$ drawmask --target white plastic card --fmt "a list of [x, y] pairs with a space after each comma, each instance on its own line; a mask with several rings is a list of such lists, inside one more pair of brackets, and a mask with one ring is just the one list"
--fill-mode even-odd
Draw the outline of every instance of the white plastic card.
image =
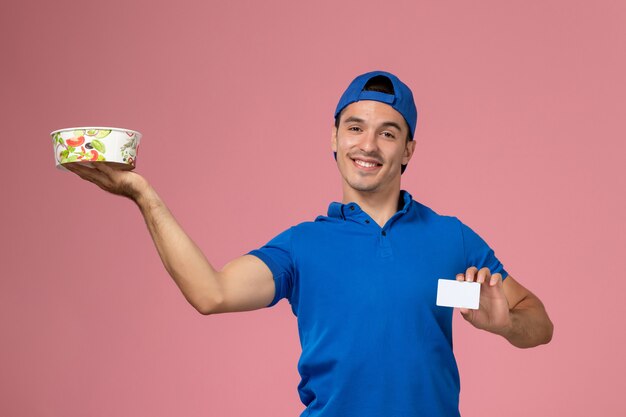
[[446, 279], [439, 279], [438, 282], [436, 305], [447, 307], [455, 307], [473, 309], [479, 309], [480, 291], [480, 283], [474, 282], [461, 281]]

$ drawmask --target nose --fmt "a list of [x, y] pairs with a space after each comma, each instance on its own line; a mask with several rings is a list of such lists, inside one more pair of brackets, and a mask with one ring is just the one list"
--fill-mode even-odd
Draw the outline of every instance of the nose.
[[364, 153], [369, 153], [373, 152], [377, 150], [377, 137], [375, 131], [371, 130], [367, 130], [361, 137], [360, 148]]

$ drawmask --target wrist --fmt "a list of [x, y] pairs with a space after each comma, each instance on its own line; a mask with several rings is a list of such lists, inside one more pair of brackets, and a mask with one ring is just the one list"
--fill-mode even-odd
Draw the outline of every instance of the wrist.
[[160, 199], [155, 190], [146, 182], [146, 183], [136, 188], [130, 197], [139, 207], [143, 211], [150, 209], [150, 208], [161, 204]]
[[495, 333], [509, 340], [513, 335], [515, 331], [515, 318], [513, 312], [509, 311], [506, 317], [500, 324], [494, 333]]

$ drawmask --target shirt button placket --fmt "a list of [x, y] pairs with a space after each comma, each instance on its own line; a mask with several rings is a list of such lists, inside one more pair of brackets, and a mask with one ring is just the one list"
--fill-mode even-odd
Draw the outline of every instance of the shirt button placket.
[[392, 250], [386, 230], [382, 230], [381, 232], [380, 239], [380, 253], [382, 257], [389, 257], [393, 255]]

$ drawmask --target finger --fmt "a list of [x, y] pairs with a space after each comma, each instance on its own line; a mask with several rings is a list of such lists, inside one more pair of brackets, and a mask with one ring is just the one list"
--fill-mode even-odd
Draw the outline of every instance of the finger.
[[117, 173], [110, 167], [105, 164], [101, 163], [92, 163], [93, 170], [97, 172], [104, 179], [106, 179], [107, 185], [110, 185], [116, 181], [115, 176]]
[[67, 168], [76, 174], [81, 178], [85, 180], [93, 183], [101, 187], [106, 186], [110, 184], [110, 182], [105, 174], [94, 169], [80, 164], [68, 164]]
[[66, 169], [71, 172], [76, 172], [75, 165], [76, 167], [76, 164], [72, 164], [71, 163], [67, 164], [63, 164], [62, 166]]
[[67, 163], [62, 166], [73, 172], [83, 172], [91, 170], [93, 170], [87, 166], [81, 163], [75, 162], [71, 163]]
[[464, 281], [465, 279], [465, 278], [464, 274], [461, 273], [456, 275], [456, 280], [459, 281]]
[[478, 268], [474, 266], [470, 266], [466, 271], [465, 275], [465, 279], [466, 281], [473, 282], [475, 279], [476, 272], [478, 271]]
[[100, 162], [93, 164], [94, 168], [105, 177], [106, 177], [109, 184], [110, 185], [114, 184], [119, 182], [122, 176], [126, 174], [125, 172], [113, 168], [105, 163]]
[[114, 171], [114, 169], [104, 163], [97, 163], [93, 164], [94, 168], [102, 172], [109, 174]]
[[78, 166], [78, 164], [75, 164], [72, 168], [74, 172], [82, 178], [91, 181], [95, 180], [94, 175], [94, 170], [85, 166]]
[[489, 282], [489, 280], [491, 276], [489, 268], [485, 267], [482, 267], [478, 272], [476, 281], [482, 284], [484, 282]]
[[86, 179], [85, 176], [89, 176], [91, 169], [81, 165], [77, 163], [70, 163], [63, 166], [65, 167], [65, 168], [81, 177], [81, 178]]
[[500, 273], [496, 273], [492, 275], [491, 276], [489, 283], [490, 286], [495, 286], [501, 283], [502, 283], [502, 276]]

